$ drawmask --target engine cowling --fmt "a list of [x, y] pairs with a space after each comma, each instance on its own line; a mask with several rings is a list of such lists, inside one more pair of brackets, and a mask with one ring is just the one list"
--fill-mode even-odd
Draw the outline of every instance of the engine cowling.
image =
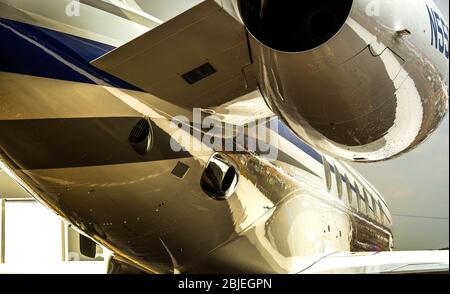
[[448, 107], [448, 89], [446, 83], [448, 76], [448, 59], [429, 52], [422, 47], [429, 44], [430, 34], [422, 33], [428, 30], [428, 17], [425, 0], [418, 4], [403, 0], [396, 1], [344, 0], [297, 1], [263, 0], [236, 0], [241, 19], [249, 31], [250, 47], [261, 91], [270, 108], [283, 119], [298, 136], [323, 151], [343, 159], [358, 161], [376, 161], [388, 159], [408, 151], [415, 147], [433, 132], [446, 114]]

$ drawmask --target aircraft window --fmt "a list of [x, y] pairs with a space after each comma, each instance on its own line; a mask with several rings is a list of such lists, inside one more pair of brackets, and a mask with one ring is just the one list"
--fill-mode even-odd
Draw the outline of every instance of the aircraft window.
[[330, 166], [328, 162], [324, 156], [323, 161], [324, 166], [326, 181], [326, 185], [328, 190], [330, 191], [332, 186], [332, 182]]
[[367, 194], [366, 189], [363, 188], [363, 197], [366, 208], [366, 213], [369, 213], [369, 209], [373, 211], [373, 208], [371, 207], [369, 199]]
[[347, 191], [348, 201], [349, 204], [352, 204], [352, 189], [350, 181], [347, 175], [345, 175], [345, 179]]
[[383, 216], [384, 212], [382, 207], [381, 202], [382, 201], [378, 200], [378, 206], [379, 214], [379, 218], [381, 223], [384, 224], [384, 220]]
[[373, 198], [370, 192], [368, 192], [365, 190], [364, 189], [366, 200], [369, 208], [373, 213], [374, 211], [373, 202]]
[[342, 182], [342, 177], [337, 167], [335, 165], [335, 173], [337, 186], [338, 194], [339, 198], [342, 198], [342, 189], [343, 191]]
[[356, 193], [356, 197], [357, 201], [358, 211], [361, 211], [361, 201], [362, 197], [360, 192], [358, 184], [355, 181], [354, 184]]
[[390, 224], [390, 219], [387, 217], [386, 212], [383, 211], [383, 223], [386, 225]]
[[371, 196], [372, 205], [373, 209], [375, 218], [376, 220], [380, 219], [378, 218], [378, 214], [377, 203], [374, 197], [373, 196], [372, 194]]
[[388, 215], [387, 211], [383, 209], [382, 208], [383, 213], [382, 213], [384, 221], [386, 225], [392, 225], [392, 221], [391, 219]]

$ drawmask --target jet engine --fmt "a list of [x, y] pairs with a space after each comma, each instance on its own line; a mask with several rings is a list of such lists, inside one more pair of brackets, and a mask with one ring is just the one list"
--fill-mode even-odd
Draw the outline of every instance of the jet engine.
[[410, 150], [415, 147], [433, 132], [446, 114], [448, 106], [448, 57], [429, 46], [434, 26], [442, 26], [443, 32], [448, 26], [442, 21], [438, 23], [433, 13], [429, 17], [429, 10], [438, 11], [433, 3], [416, 6], [405, 0], [396, 1], [348, 0], [292, 1], [268, 0], [234, 0], [234, 9], [246, 27], [249, 35], [250, 49], [260, 89], [269, 107], [286, 122], [295, 133], [309, 143], [325, 152], [343, 159], [355, 161], [376, 161], [388, 159]]

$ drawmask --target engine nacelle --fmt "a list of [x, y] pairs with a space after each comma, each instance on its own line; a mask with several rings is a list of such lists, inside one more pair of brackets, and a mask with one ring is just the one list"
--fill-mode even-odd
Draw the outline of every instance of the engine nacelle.
[[[260, 88], [266, 101], [273, 111], [283, 119], [299, 137], [323, 151], [343, 159], [358, 161], [377, 161], [391, 158], [414, 148], [434, 131], [445, 116], [448, 106], [448, 27], [442, 20], [438, 23], [434, 14], [429, 14], [430, 10], [440, 14], [432, 1], [384, 0], [379, 1], [365, 0], [344, 0], [298, 1], [261, 0], [235, 0], [241, 17], [249, 32], [250, 46]], [[436, 25], [447, 32], [447, 55], [439, 53], [440, 39], [433, 40]]]

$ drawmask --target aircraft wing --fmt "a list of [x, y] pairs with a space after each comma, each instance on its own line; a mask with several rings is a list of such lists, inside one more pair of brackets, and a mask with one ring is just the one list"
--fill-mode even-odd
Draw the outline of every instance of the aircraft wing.
[[386, 274], [403, 274], [426, 273], [449, 273], [449, 250], [443, 251], [433, 251], [387, 252], [363, 253], [335, 253], [322, 258], [300, 273], [303, 274]]
[[225, 10], [220, 3], [212, 0], [207, 0], [189, 10], [92, 62], [92, 65], [164, 100], [186, 108], [207, 108], [216, 107], [253, 92], [257, 89], [256, 80], [247, 69], [251, 63], [245, 27]]

